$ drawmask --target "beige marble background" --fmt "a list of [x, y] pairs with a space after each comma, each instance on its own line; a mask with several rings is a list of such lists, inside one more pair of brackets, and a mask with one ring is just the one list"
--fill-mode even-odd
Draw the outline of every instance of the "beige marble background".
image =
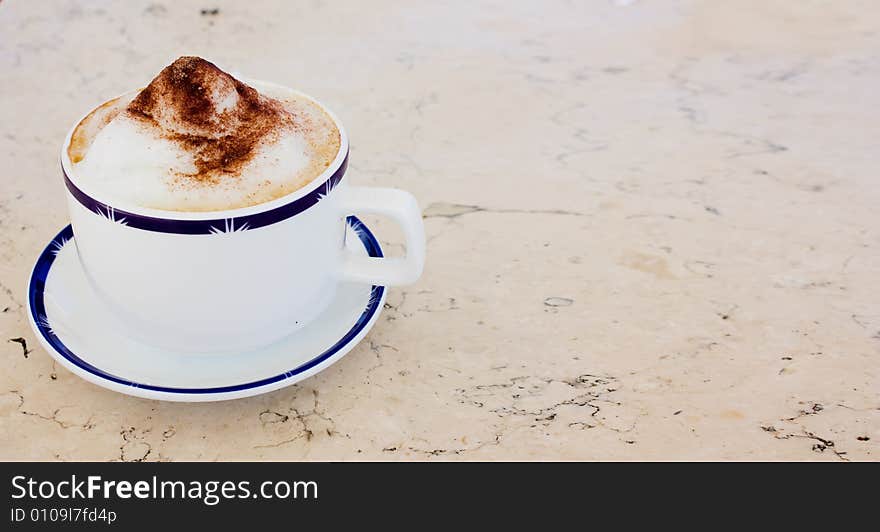
[[[880, 33], [880, 5], [873, 1], [659, 1], [507, 2], [151, 1], [111, 2], [6, 0], [0, 3], [0, 391], [0, 458], [52, 460], [405, 459], [713, 459], [876, 460], [880, 454], [880, 179]], [[260, 397], [216, 404], [164, 404], [118, 395], [86, 383], [58, 367], [38, 345], [24, 315], [25, 288], [32, 263], [47, 241], [67, 222], [57, 158], [60, 140], [77, 116], [107, 98], [139, 85], [180, 54], [200, 54], [240, 73], [297, 87], [322, 99], [342, 117], [352, 135], [352, 182], [402, 187], [415, 193], [424, 208], [430, 253], [424, 277], [416, 286], [391, 289], [388, 308], [368, 338], [336, 366], [298, 385]], [[375, 222], [390, 250], [400, 249], [390, 223]]]

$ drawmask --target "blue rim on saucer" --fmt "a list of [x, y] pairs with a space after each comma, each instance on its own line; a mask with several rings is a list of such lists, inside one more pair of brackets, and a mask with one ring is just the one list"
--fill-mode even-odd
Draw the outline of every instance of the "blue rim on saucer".
[[[385, 287], [376, 285], [372, 286], [368, 304], [356, 322], [348, 332], [332, 346], [309, 361], [281, 374], [255, 381], [234, 385], [203, 388], [186, 388], [158, 386], [134, 382], [106, 372], [90, 364], [71, 351], [53, 331], [47, 317], [44, 298], [44, 292], [48, 276], [58, 250], [74, 236], [72, 228], [69, 224], [53, 238], [43, 251], [35, 264], [29, 284], [29, 303], [32, 320], [45, 341], [59, 354], [76, 367], [102, 379], [118, 384], [158, 392], [174, 394], [218, 394], [257, 389], [276, 382], [287, 380], [307, 371], [332, 357], [342, 349], [366, 327], [379, 309], [382, 302]], [[347, 223], [357, 235], [370, 257], [383, 257], [381, 247], [372, 233], [357, 217], [348, 216]]]

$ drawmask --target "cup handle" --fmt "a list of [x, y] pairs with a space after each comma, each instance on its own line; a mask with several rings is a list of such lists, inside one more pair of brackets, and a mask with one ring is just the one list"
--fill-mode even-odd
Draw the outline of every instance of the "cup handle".
[[400, 225], [405, 235], [406, 243], [406, 255], [401, 258], [382, 258], [359, 256], [347, 251], [343, 258], [340, 275], [344, 280], [381, 285], [403, 285], [415, 282], [421, 275], [424, 265], [426, 249], [424, 228], [421, 213], [416, 200], [410, 193], [398, 189], [348, 186], [340, 189], [341, 197], [342, 215], [346, 216], [362, 213], [386, 215]]

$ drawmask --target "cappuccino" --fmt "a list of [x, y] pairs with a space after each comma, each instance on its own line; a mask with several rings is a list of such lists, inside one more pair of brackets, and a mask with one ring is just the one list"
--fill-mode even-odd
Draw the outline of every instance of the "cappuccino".
[[166, 68], [143, 90], [108, 102], [97, 108], [77, 125], [67, 149], [77, 181], [115, 201], [148, 208], [171, 211], [212, 211], [248, 207], [276, 199], [298, 190], [322, 174], [338, 155], [341, 139], [336, 123], [318, 103], [289, 89], [262, 83], [245, 84], [203, 59], [196, 57], [181, 57]]

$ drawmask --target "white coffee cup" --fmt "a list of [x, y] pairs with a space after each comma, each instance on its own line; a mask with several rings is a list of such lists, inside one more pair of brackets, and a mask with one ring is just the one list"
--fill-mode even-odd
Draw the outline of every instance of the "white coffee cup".
[[[341, 141], [338, 154], [327, 170], [306, 186], [286, 196], [251, 207], [209, 212], [180, 212], [151, 209], [110, 200], [78, 178], [67, 151], [75, 127], [68, 133], [62, 149], [61, 160], [75, 240], [82, 267], [94, 290], [128, 333], [147, 343], [179, 351], [204, 354], [244, 351], [273, 343], [315, 319], [330, 303], [340, 282], [349, 281], [382, 285], [412, 284], [421, 274], [425, 258], [425, 239], [421, 214], [414, 196], [399, 189], [350, 186], [345, 178], [350, 143], [340, 121], [322, 105], [339, 130]], [[343, 246], [347, 216], [361, 213], [385, 214], [400, 225], [406, 238], [406, 255], [401, 258], [376, 258], [354, 255]]]

